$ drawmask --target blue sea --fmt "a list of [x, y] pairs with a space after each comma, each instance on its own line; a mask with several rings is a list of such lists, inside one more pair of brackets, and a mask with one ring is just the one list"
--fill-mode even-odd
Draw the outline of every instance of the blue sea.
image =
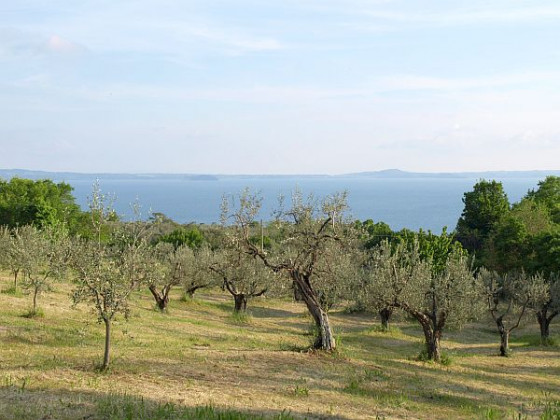
[[[470, 191], [478, 179], [474, 178], [383, 178], [351, 177], [294, 177], [274, 178], [228, 177], [210, 181], [179, 179], [142, 178], [138, 179], [102, 179], [100, 183], [101, 191], [115, 196], [114, 207], [121, 216], [129, 220], [132, 216], [131, 203], [139, 200], [144, 218], [148, 217], [150, 212], [159, 212], [180, 223], [192, 222], [210, 224], [219, 222], [222, 195], [238, 194], [247, 187], [263, 196], [263, 207], [259, 218], [270, 219], [272, 211], [278, 203], [278, 195], [284, 195], [288, 199], [296, 187], [306, 195], [311, 193], [320, 198], [336, 192], [347, 191], [351, 218], [362, 220], [370, 219], [387, 223], [394, 231], [402, 228], [431, 230], [438, 233], [447, 226], [450, 231], [454, 229], [463, 209], [462, 197], [465, 192]], [[509, 178], [501, 180], [511, 203], [518, 201], [543, 178]], [[81, 206], [86, 210], [94, 179], [67, 180], [74, 188], [74, 195]]]

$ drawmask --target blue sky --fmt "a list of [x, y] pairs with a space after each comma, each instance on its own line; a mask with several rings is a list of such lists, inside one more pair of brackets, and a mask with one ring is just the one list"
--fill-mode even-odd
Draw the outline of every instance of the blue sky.
[[89, 172], [284, 173], [343, 173], [395, 168], [418, 171], [560, 169], [560, 1], [492, 1], [306, 0], [148, 1], [0, 0], [0, 167]]

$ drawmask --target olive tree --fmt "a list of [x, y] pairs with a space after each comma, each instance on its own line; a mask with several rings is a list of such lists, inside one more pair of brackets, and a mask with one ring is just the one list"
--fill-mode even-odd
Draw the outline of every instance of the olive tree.
[[8, 269], [13, 276], [13, 287], [14, 293], [18, 288], [18, 279], [24, 263], [24, 253], [23, 255], [24, 248], [19, 244], [20, 240], [15, 236], [13, 231], [7, 227], [2, 227], [0, 231], [0, 245], [1, 249], [0, 264], [3, 268]]
[[[284, 273], [289, 280], [295, 284], [315, 324], [317, 333], [313, 348], [334, 351], [336, 344], [328, 314], [328, 302], [321, 298], [320, 280], [330, 277], [325, 274], [330, 267], [336, 266], [336, 262], [343, 253], [344, 240], [349, 234], [349, 225], [343, 223], [343, 216], [347, 207], [345, 194], [335, 194], [319, 202], [311, 196], [305, 199], [298, 190], [292, 196], [291, 206], [285, 208], [282, 198], [274, 215], [276, 220], [268, 226], [269, 236], [275, 237], [278, 244], [272, 250], [267, 250], [251, 239], [255, 233], [256, 226], [255, 221], [261, 207], [261, 199], [251, 194], [246, 190], [240, 197], [232, 212], [230, 210], [233, 199], [222, 201], [222, 222], [233, 221], [233, 240], [237, 241], [242, 251], [259, 260], [268, 268], [276, 273]], [[327, 253], [329, 246], [335, 247]], [[332, 259], [327, 265], [326, 258]]]
[[510, 354], [509, 343], [509, 338], [512, 331], [518, 328], [525, 313], [532, 306], [541, 306], [548, 298], [548, 293], [545, 280], [542, 275], [538, 274], [529, 276], [523, 272], [503, 275], [499, 275], [495, 272], [481, 269], [479, 275], [483, 282], [486, 288], [486, 298], [489, 311], [497, 327], [500, 337], [500, 356], [507, 356]]
[[149, 238], [147, 234], [147, 225], [141, 222], [121, 223], [111, 227], [112, 234], [108, 243], [102, 241], [102, 233], [108, 225], [112, 223], [114, 211], [107, 203], [107, 197], [101, 193], [99, 186], [95, 184], [89, 205], [90, 209], [92, 228], [95, 235], [95, 240], [77, 239], [74, 245], [75, 249], [72, 265], [76, 273], [76, 285], [72, 295], [74, 303], [86, 302], [92, 305], [98, 317], [99, 322], [103, 322], [105, 326], [105, 339], [104, 354], [101, 370], [107, 370], [110, 361], [111, 331], [112, 323], [116, 315], [121, 313], [128, 318], [129, 310], [129, 300], [130, 294], [146, 281], [151, 269], [150, 260], [147, 255], [149, 248]]
[[534, 308], [541, 334], [541, 341], [543, 345], [549, 343], [550, 327], [552, 320], [560, 314], [560, 229], [555, 231], [543, 232], [531, 238], [530, 246], [529, 263], [527, 268], [530, 273], [535, 273], [543, 276], [545, 280], [545, 285], [548, 290], [548, 299], [541, 302], [542, 303]]
[[440, 342], [445, 328], [450, 325], [459, 327], [476, 316], [480, 290], [476, 279], [473, 275], [468, 258], [460, 249], [453, 249], [444, 260], [443, 265], [435, 269], [434, 258], [421, 258], [418, 240], [411, 243], [397, 243], [392, 246], [386, 241], [374, 250], [369, 262], [364, 268], [364, 274], [367, 278], [365, 283], [368, 295], [373, 305], [377, 307], [393, 307], [403, 310], [419, 322], [423, 329], [427, 356], [429, 360], [439, 361], [441, 357]]
[[[8, 227], [4, 226], [0, 226], [0, 267], [3, 269], [10, 269], [9, 260], [11, 244], [11, 233]], [[17, 288], [17, 274], [14, 281], [14, 290], [18, 289]]]
[[165, 311], [168, 305], [170, 292], [173, 286], [180, 284], [180, 278], [178, 274], [181, 270], [181, 263], [175, 259], [176, 250], [171, 244], [162, 242], [155, 245], [151, 251], [149, 256], [152, 270], [148, 277], [148, 288], [155, 300], [157, 308], [161, 311]]
[[23, 276], [22, 287], [30, 291], [32, 295], [32, 308], [29, 314], [33, 316], [37, 313], [37, 300], [39, 295], [44, 292], [50, 291], [52, 286], [51, 281], [61, 278], [64, 273], [71, 254], [71, 249], [68, 238], [64, 231], [46, 227], [43, 231], [31, 225], [14, 228], [11, 244], [12, 248], [12, 256], [17, 257]]
[[259, 261], [244, 252], [239, 248], [224, 248], [213, 252], [212, 262], [209, 267], [221, 284], [222, 289], [227, 290], [232, 296], [234, 300], [234, 312], [245, 312], [247, 307], [248, 300], [264, 295], [267, 292], [277, 283], [273, 272], [267, 268]]
[[186, 245], [181, 245], [177, 247], [165, 242], [161, 242], [156, 245], [152, 252], [153, 259], [152, 270], [148, 279], [148, 287], [156, 302], [157, 307], [162, 311], [166, 310], [169, 302], [169, 295], [173, 287], [181, 286], [184, 293], [192, 298], [195, 291], [200, 288], [207, 287], [212, 284], [212, 279], [209, 271], [209, 267], [211, 263], [210, 252], [205, 246], [195, 250]]
[[184, 265], [180, 266], [185, 268], [180, 273], [182, 290], [183, 289], [183, 297], [193, 299], [196, 291], [200, 289], [214, 286], [216, 283], [210, 272], [209, 267], [213, 260], [213, 252], [208, 246], [202, 246], [201, 248], [192, 250], [185, 247], [179, 257], [185, 260]]
[[545, 286], [548, 298], [549, 299], [541, 299], [540, 304], [535, 309], [536, 315], [540, 330], [541, 342], [544, 345], [549, 344], [550, 330], [550, 325], [553, 319], [560, 314], [560, 275], [557, 273], [552, 273], [545, 282]]

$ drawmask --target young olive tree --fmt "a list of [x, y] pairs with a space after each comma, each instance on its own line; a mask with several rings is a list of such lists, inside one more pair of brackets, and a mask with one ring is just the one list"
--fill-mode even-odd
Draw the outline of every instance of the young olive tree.
[[549, 343], [550, 324], [554, 318], [560, 314], [560, 228], [555, 231], [541, 233], [533, 237], [530, 243], [530, 251], [528, 269], [530, 273], [537, 273], [544, 277], [548, 293], [549, 298], [534, 308], [540, 328], [542, 345]]
[[184, 263], [181, 267], [186, 267], [180, 271], [181, 284], [183, 289], [183, 296], [188, 298], [193, 299], [196, 291], [200, 289], [214, 286], [216, 283], [209, 268], [213, 260], [213, 253], [208, 246], [203, 246], [195, 250], [184, 248], [178, 257], [183, 259]]
[[74, 303], [87, 302], [92, 304], [100, 322], [105, 324], [105, 339], [104, 354], [101, 370], [107, 370], [110, 360], [111, 334], [112, 322], [117, 314], [121, 313], [128, 318], [129, 310], [129, 300], [130, 294], [146, 281], [151, 269], [149, 254], [149, 239], [147, 233], [147, 225], [141, 222], [123, 223], [111, 227], [112, 234], [108, 243], [102, 242], [102, 234], [112, 222], [114, 212], [107, 202], [106, 196], [100, 193], [99, 185], [95, 184], [90, 202], [90, 209], [92, 228], [95, 235], [95, 240], [77, 239], [74, 246], [76, 251], [72, 260], [72, 266], [76, 273], [76, 286], [72, 295]]
[[37, 300], [39, 295], [44, 292], [50, 291], [52, 286], [51, 281], [62, 277], [70, 260], [71, 250], [69, 239], [63, 231], [47, 227], [42, 231], [31, 225], [14, 228], [12, 240], [12, 255], [17, 256], [23, 275], [22, 287], [31, 291], [33, 297], [30, 315], [35, 315], [37, 311]]
[[555, 317], [560, 314], [560, 275], [552, 272], [545, 283], [548, 299], [541, 300], [541, 304], [535, 308], [537, 320], [540, 328], [541, 342], [544, 345], [548, 345], [550, 338], [550, 324]]
[[417, 320], [423, 328], [427, 356], [429, 360], [439, 361], [441, 357], [440, 343], [445, 327], [452, 325], [459, 327], [476, 315], [480, 289], [474, 276], [468, 259], [460, 249], [453, 249], [446, 257], [442, 265], [436, 269], [433, 258], [421, 258], [418, 241], [407, 244], [403, 242], [391, 245], [386, 241], [374, 250], [369, 264], [364, 268], [368, 294], [373, 305], [380, 308], [391, 307], [401, 309]]
[[194, 250], [186, 245], [181, 245], [176, 248], [172, 244], [161, 242], [156, 245], [152, 252], [154, 258], [152, 266], [152, 272], [149, 277], [148, 284], [149, 289], [155, 299], [157, 307], [162, 311], [166, 310], [169, 302], [169, 295], [172, 288], [176, 286], [182, 286], [184, 292], [191, 297], [197, 289], [210, 286], [212, 280], [209, 272], [210, 260], [210, 251], [204, 247]]
[[12, 230], [5, 226], [0, 228], [0, 266], [6, 269], [8, 269], [13, 276], [13, 289], [15, 293], [18, 288], [18, 283], [19, 275], [24, 264], [24, 247], [21, 246], [20, 241]]
[[481, 269], [479, 275], [486, 287], [488, 309], [497, 327], [500, 337], [500, 356], [507, 356], [510, 354], [509, 343], [509, 338], [512, 331], [519, 327], [521, 321], [527, 310], [534, 306], [540, 306], [549, 299], [547, 287], [545, 280], [540, 274], [528, 276], [523, 272], [516, 274], [508, 274], [501, 276], [494, 272], [489, 271], [485, 269]]
[[[5, 269], [11, 268], [8, 263], [9, 259], [11, 240], [11, 233], [8, 227], [4, 226], [0, 226], [0, 268]], [[17, 275], [14, 284], [14, 289], [17, 289]]]
[[208, 267], [221, 283], [222, 288], [230, 293], [234, 300], [234, 312], [237, 313], [246, 311], [248, 300], [263, 295], [276, 284], [274, 273], [263, 265], [262, 263], [244, 252], [239, 248], [223, 248], [213, 252], [213, 262]]
[[[270, 250], [266, 250], [251, 240], [255, 233], [255, 219], [261, 207], [261, 200], [246, 190], [239, 198], [236, 208], [231, 212], [228, 200], [223, 200], [222, 211], [222, 222], [233, 221], [233, 240], [237, 241], [243, 252], [262, 261], [266, 267], [276, 273], [285, 273], [298, 289], [305, 304], [315, 323], [317, 334], [313, 347], [317, 349], [334, 350], [336, 345], [325, 303], [322, 299], [318, 283], [325, 275], [319, 275], [319, 268], [327, 269], [325, 262], [328, 247], [342, 244], [348, 232], [348, 225], [342, 224], [344, 213], [347, 208], [345, 194], [337, 194], [327, 198], [319, 203], [312, 197], [304, 200], [301, 193], [297, 191], [292, 195], [292, 202], [290, 208], [284, 208], [282, 199], [275, 215], [275, 221], [268, 229], [277, 231], [270, 235], [278, 239], [279, 245]], [[331, 266], [336, 265], [336, 259], [342, 254], [333, 251], [328, 254], [333, 259]]]
[[162, 242], [155, 245], [148, 256], [152, 270], [148, 277], [148, 287], [155, 300], [157, 308], [162, 312], [166, 310], [169, 302], [169, 295], [172, 287], [180, 284], [180, 279], [177, 274], [181, 267], [179, 262], [174, 259], [176, 251], [172, 244]]

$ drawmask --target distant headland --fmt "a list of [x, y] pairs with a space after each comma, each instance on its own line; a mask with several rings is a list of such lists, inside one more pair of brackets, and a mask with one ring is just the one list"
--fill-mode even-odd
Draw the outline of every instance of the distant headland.
[[350, 173], [333, 175], [317, 174], [244, 174], [234, 175], [230, 174], [150, 173], [91, 173], [46, 171], [22, 169], [0, 169], [0, 178], [8, 179], [15, 177], [34, 179], [52, 179], [68, 181], [77, 180], [103, 179], [120, 180], [162, 180], [217, 181], [221, 179], [278, 179], [301, 178], [389, 178], [393, 179], [420, 178], [470, 178], [491, 179], [524, 178], [530, 177], [543, 178], [549, 175], [560, 176], [560, 170], [501, 171], [459, 172], [410, 172], [397, 169]]

